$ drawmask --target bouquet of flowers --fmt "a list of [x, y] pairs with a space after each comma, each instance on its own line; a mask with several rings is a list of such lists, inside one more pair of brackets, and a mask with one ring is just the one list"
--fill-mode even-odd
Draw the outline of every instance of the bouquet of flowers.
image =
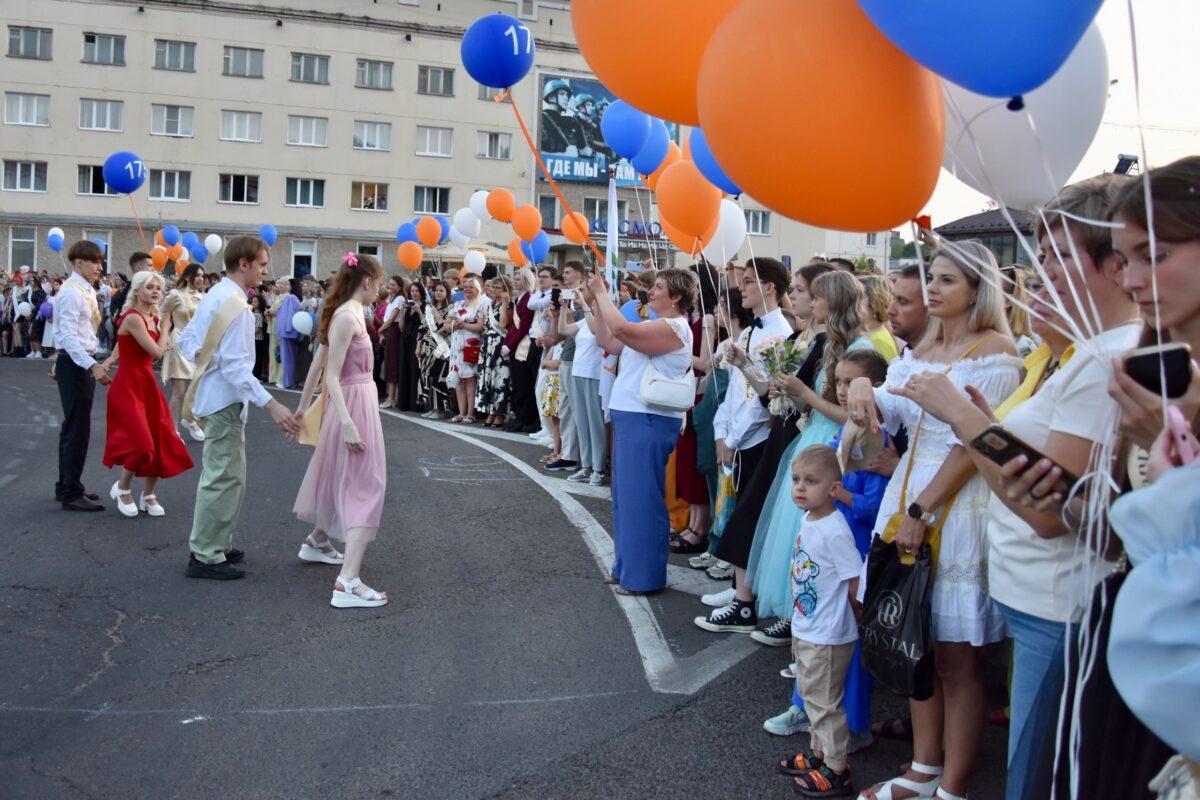
[[[778, 339], [762, 350], [762, 363], [769, 379], [794, 376], [808, 355], [809, 343], [796, 340]], [[787, 395], [781, 393], [770, 400], [768, 408], [771, 414], [787, 418], [800, 410], [794, 400]]]

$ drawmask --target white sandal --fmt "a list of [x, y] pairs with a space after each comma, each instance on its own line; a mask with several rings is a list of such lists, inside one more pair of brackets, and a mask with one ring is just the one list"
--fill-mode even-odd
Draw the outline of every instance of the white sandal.
[[960, 796], [951, 794], [939, 786], [934, 797], [944, 800], [967, 800], [967, 796]]
[[[139, 510], [147, 513], [152, 517], [160, 517], [165, 516], [165, 510], [160, 503], [157, 502], [157, 498], [155, 494], [142, 494], [139, 503]], [[147, 500], [154, 500], [155, 504], [149, 504]]]
[[[343, 586], [343, 591], [335, 588], [332, 594], [331, 605], [337, 608], [376, 607], [384, 605], [389, 601], [384, 595], [363, 584], [360, 577], [349, 580], [339, 576], [335, 585], [339, 584]], [[353, 590], [361, 586], [365, 589], [365, 594], [361, 595], [356, 594]]]
[[325, 551], [320, 547], [309, 544], [311, 537], [306, 537], [300, 548], [298, 556], [301, 560], [311, 563], [320, 563], [338, 565], [344, 564], [344, 555], [335, 549], [328, 538], [325, 546], [329, 547], [329, 551]]
[[121, 496], [125, 494], [132, 496], [132, 490], [120, 490], [119, 481], [115, 483], [110, 491], [110, 497], [116, 501], [119, 512], [126, 517], [133, 518], [138, 516], [138, 507], [134, 502], [125, 503], [121, 500]]
[[[908, 767], [911, 771], [931, 776], [931, 780], [919, 782], [901, 776], [884, 782], [880, 786], [880, 791], [875, 794], [876, 800], [895, 800], [892, 791], [893, 787], [900, 788], [917, 793], [916, 798], [926, 799], [941, 796], [953, 799], [953, 795], [941, 795], [939, 779], [943, 773], [943, 767], [923, 764], [915, 761]], [[864, 794], [860, 793], [857, 800], [867, 800]]]

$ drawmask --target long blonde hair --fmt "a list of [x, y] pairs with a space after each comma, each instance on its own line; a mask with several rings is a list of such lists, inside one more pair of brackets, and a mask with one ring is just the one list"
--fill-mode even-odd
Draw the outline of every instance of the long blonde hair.
[[165, 283], [162, 275], [158, 272], [151, 270], [144, 270], [133, 275], [129, 289], [121, 311], [122, 315], [133, 308], [136, 302], [136, 293], [153, 281], [157, 281], [161, 287], [165, 289]]
[[[968, 314], [967, 323], [970, 332], [992, 330], [1011, 337], [1011, 331], [1005, 314], [1002, 278], [994, 255], [981, 241], [973, 239], [954, 242], [933, 252], [929, 260], [930, 265], [938, 256], [947, 259], [962, 273], [970, 286], [977, 291], [975, 300]], [[940, 319], [930, 316], [926, 337], [927, 341], [940, 341], [942, 334]]]
[[822, 273], [811, 283], [810, 292], [824, 299], [828, 307], [828, 318], [826, 322], [826, 337], [822, 365], [825, 378], [822, 395], [828, 401], [837, 403], [835, 370], [837, 362], [845, 355], [851, 344], [863, 334], [864, 327], [862, 317], [865, 294], [862, 284], [850, 273], [836, 270]]

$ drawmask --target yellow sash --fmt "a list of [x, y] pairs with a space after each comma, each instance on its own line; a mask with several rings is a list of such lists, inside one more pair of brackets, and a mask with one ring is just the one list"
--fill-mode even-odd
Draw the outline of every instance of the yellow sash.
[[211, 322], [203, 345], [197, 356], [192, 379], [185, 395], [182, 414], [186, 421], [197, 422], [193, 412], [194, 399], [199, 383], [206, 372], [213, 356], [229, 327], [238, 316], [249, 307], [244, 296], [238, 291], [224, 302]]

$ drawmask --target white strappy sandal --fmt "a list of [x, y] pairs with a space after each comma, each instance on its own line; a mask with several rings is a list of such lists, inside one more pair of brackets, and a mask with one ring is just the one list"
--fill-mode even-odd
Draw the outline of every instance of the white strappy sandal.
[[[335, 588], [332, 594], [331, 605], [337, 608], [376, 607], [385, 605], [388, 601], [387, 597], [373, 589], [364, 585], [359, 577], [349, 580], [339, 576], [336, 582], [345, 588], [341, 590]], [[353, 591], [361, 586], [365, 589], [365, 594], [360, 596]]]
[[[152, 517], [160, 517], [165, 516], [165, 510], [159, 502], [155, 494], [142, 494], [139, 504], [139, 510], [146, 513]], [[155, 500], [154, 504], [147, 503], [150, 500]]]
[[941, 800], [967, 800], [967, 796], [960, 796], [951, 794], [939, 786], [936, 792], [935, 797]]
[[[910, 764], [910, 770], [925, 775], [929, 775], [932, 779], [924, 782], [920, 782], [908, 779], [902, 776], [883, 782], [875, 796], [879, 800], [897, 800], [893, 794], [893, 787], [907, 790], [916, 793], [916, 798], [925, 799], [939, 797], [954, 800], [954, 796], [942, 793], [940, 789], [940, 778], [943, 773], [943, 767], [923, 764], [915, 761]], [[857, 800], [867, 800], [864, 794], [860, 793]]]
[[309, 536], [304, 540], [298, 553], [298, 558], [305, 562], [338, 565], [344, 564], [344, 557], [342, 553], [336, 550], [331, 541], [327, 539], [325, 545], [317, 547]]

